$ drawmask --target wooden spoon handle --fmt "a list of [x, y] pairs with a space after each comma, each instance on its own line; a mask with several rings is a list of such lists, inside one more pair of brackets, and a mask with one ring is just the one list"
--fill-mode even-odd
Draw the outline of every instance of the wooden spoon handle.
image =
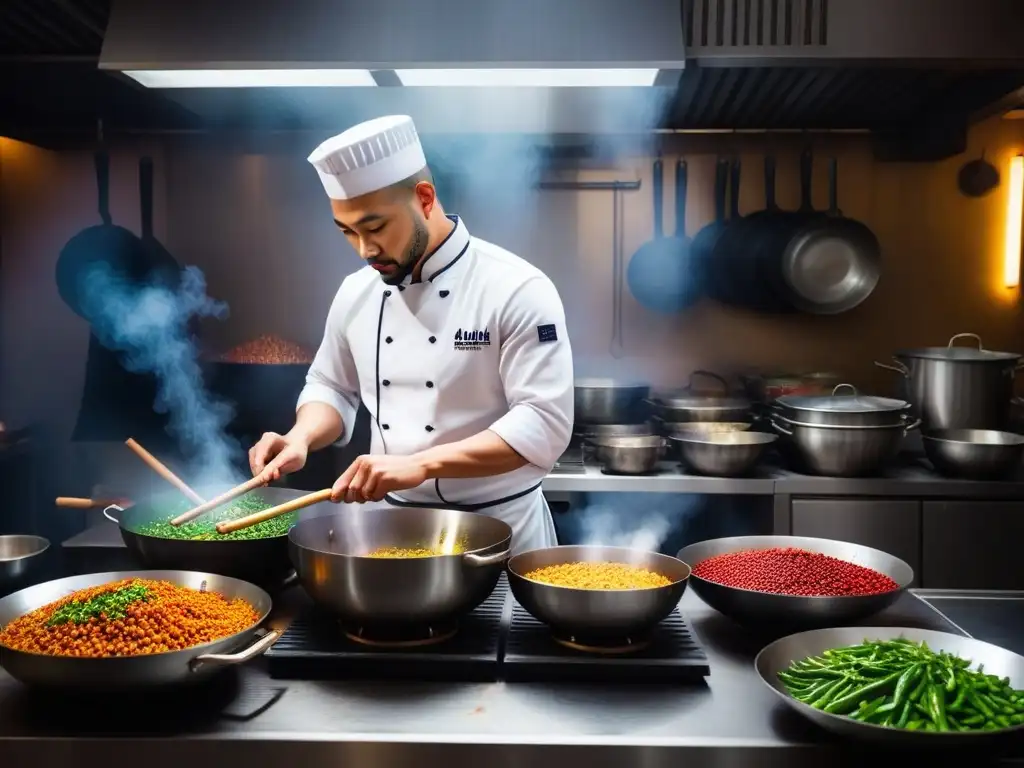
[[330, 500], [332, 490], [328, 488], [309, 494], [269, 509], [261, 511], [245, 517], [229, 521], [224, 521], [216, 525], [218, 533], [225, 534], [239, 530], [321, 502]]
[[173, 485], [195, 504], [203, 504], [205, 500], [178, 477], [168, 468], [134, 440], [132, 437], [125, 441], [127, 446], [134, 452], [156, 473]]
[[170, 525], [179, 526], [195, 518], [214, 510], [218, 507], [228, 503], [241, 496], [265, 485], [265, 481], [262, 476], [258, 476], [229, 490], [213, 499], [185, 512], [172, 520]]

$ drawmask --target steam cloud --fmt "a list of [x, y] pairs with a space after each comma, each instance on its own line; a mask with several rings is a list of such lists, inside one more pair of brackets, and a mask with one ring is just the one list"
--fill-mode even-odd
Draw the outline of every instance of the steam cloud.
[[198, 487], [231, 484], [242, 480], [231, 461], [242, 452], [238, 443], [226, 435], [225, 430], [233, 415], [232, 407], [212, 396], [204, 387], [198, 353], [188, 328], [192, 318], [225, 318], [228, 312], [227, 305], [207, 296], [205, 279], [199, 268], [186, 267], [176, 291], [156, 284], [141, 288], [124, 280], [107, 265], [99, 264], [91, 269], [83, 282], [83, 306], [97, 336], [106, 346], [124, 353], [125, 365], [131, 372], [153, 374], [159, 385], [155, 410], [169, 415], [169, 430], [195, 465], [193, 477]]

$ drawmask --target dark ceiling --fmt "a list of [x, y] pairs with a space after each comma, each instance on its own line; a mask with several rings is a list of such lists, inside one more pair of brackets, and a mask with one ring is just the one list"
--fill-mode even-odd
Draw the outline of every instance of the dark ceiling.
[[[944, 69], [830, 67], [702, 68], [698, 61], [685, 70], [676, 100], [664, 120], [665, 127], [679, 129], [789, 129], [866, 128], [885, 131], [941, 119], [959, 122], [1024, 86], [1024, 69]], [[52, 146], [94, 139], [100, 118], [108, 135], [126, 132], [175, 131], [216, 127], [158, 92], [146, 90], [123, 78], [96, 69], [111, 0], [0, 0], [0, 129], [0, 133]], [[235, 94], [223, 102], [239, 106], [224, 111], [216, 126], [273, 128], [320, 127], [297, 125], [295, 115], [273, 110], [274, 98], [260, 98], [258, 107], [244, 94]]]

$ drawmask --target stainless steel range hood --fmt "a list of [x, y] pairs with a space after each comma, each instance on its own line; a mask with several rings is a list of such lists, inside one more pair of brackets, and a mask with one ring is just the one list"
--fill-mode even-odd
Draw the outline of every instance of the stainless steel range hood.
[[[396, 0], [295, 2], [291, 0], [114, 0], [100, 62], [101, 69], [122, 71], [148, 87], [168, 88], [164, 94], [210, 121], [237, 122], [264, 114], [293, 125], [338, 125], [397, 111], [412, 114], [421, 131], [571, 133], [644, 131], [658, 123], [675, 90], [684, 61], [680, 4], [671, 0]], [[520, 85], [512, 91], [493, 86]]]

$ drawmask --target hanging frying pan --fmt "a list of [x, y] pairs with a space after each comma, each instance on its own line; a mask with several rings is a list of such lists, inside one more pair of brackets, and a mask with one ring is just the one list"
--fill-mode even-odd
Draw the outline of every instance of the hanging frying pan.
[[874, 290], [880, 277], [881, 251], [878, 239], [868, 227], [859, 221], [844, 217], [838, 206], [837, 160], [832, 157], [829, 167], [829, 208], [826, 216], [808, 223], [790, 241], [782, 256], [782, 274], [792, 293], [794, 306], [801, 311], [812, 314], [831, 315], [846, 312], [862, 303]]
[[174, 289], [180, 284], [181, 269], [179, 264], [155, 236], [153, 221], [153, 197], [154, 169], [152, 157], [142, 157], [139, 163], [140, 214], [141, 224], [141, 240], [147, 252], [149, 279], [153, 283]]
[[137, 236], [130, 231], [112, 223], [109, 205], [109, 156], [105, 150], [95, 152], [94, 159], [98, 193], [98, 205], [101, 223], [87, 228], [76, 234], [62, 249], [57, 262], [55, 273], [58, 291], [62, 299], [76, 314], [87, 319], [82, 305], [84, 296], [85, 280], [92, 268], [99, 264], [106, 264], [115, 272], [127, 277], [142, 278], [148, 271], [146, 250]]
[[724, 230], [715, 243], [711, 258], [711, 267], [713, 295], [718, 301], [735, 306], [742, 306], [742, 293], [740, 281], [738, 277], [739, 257], [734, 251], [736, 243], [731, 234], [742, 218], [739, 212], [739, 195], [741, 176], [740, 160], [735, 158], [730, 162], [729, 183], [729, 216]]
[[685, 234], [685, 203], [687, 191], [687, 168], [685, 160], [678, 160], [676, 167], [676, 231], [672, 237], [663, 237], [663, 165], [660, 158], [655, 161], [653, 169], [654, 238], [643, 245], [631, 258], [627, 268], [627, 280], [631, 292], [640, 304], [650, 310], [661, 313], [676, 313], [694, 303], [700, 296], [690, 259], [690, 241]]
[[726, 202], [729, 168], [729, 161], [721, 158], [716, 161], [715, 173], [714, 198], [715, 219], [697, 232], [692, 241], [690, 251], [690, 258], [703, 292], [711, 293], [713, 289], [712, 282], [712, 261], [715, 245], [726, 229]]

